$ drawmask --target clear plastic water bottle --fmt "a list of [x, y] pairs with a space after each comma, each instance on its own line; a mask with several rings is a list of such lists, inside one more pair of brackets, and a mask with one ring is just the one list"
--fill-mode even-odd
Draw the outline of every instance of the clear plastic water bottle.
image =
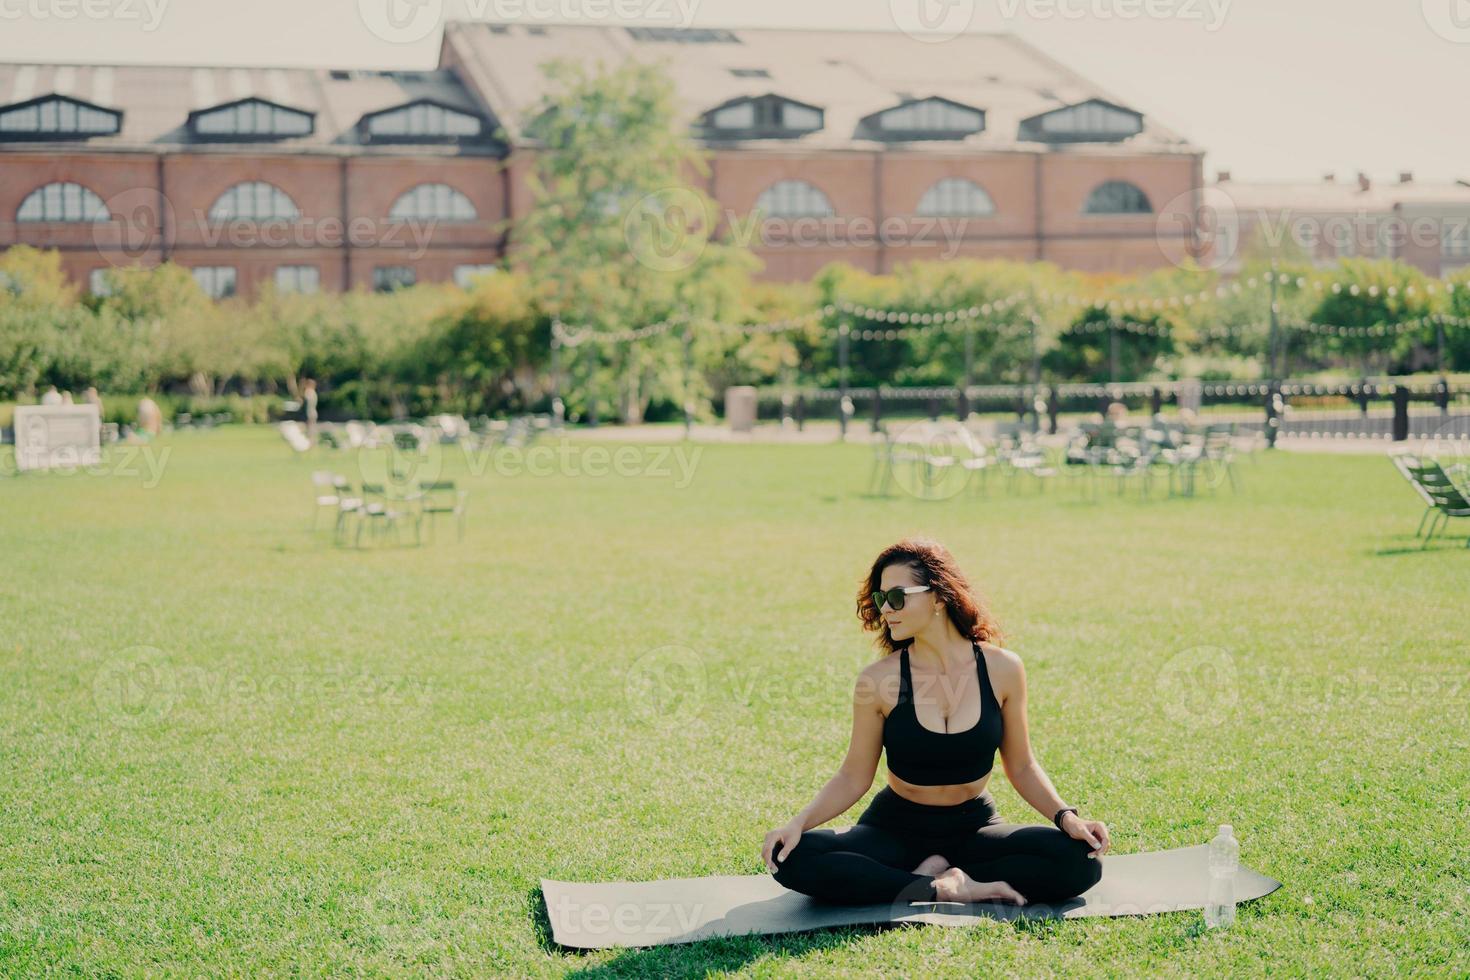
[[1236, 910], [1234, 884], [1239, 865], [1239, 844], [1230, 824], [1222, 824], [1210, 845], [1209, 859], [1210, 881], [1208, 897], [1204, 912], [1205, 924], [1210, 928], [1228, 928], [1234, 923]]

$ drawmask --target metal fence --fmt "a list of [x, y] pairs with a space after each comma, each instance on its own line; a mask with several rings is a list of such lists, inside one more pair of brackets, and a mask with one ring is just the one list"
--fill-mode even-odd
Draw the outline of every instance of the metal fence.
[[1470, 439], [1470, 383], [1418, 377], [1389, 377], [1325, 385], [1308, 381], [1194, 381], [1093, 384], [990, 385], [915, 387], [767, 389], [757, 391], [757, 418], [763, 421], [784, 421], [799, 428], [812, 420], [836, 421], [843, 426], [864, 426], [875, 432], [888, 423], [922, 418], [967, 420], [974, 416], [1018, 423], [1038, 432], [1055, 432], [1081, 417], [1107, 413], [1111, 403], [1120, 402], [1133, 414], [1173, 416], [1187, 412], [1204, 422], [1234, 422], [1238, 431], [1263, 433], [1268, 438], [1373, 438], [1398, 441], [1436, 438]]

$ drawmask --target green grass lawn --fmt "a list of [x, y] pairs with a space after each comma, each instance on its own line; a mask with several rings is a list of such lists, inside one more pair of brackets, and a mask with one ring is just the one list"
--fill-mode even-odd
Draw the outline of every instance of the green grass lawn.
[[[295, 458], [270, 429], [171, 435], [146, 459], [115, 456], [106, 473], [0, 478], [0, 974], [393, 974], [1054, 974], [1470, 974], [1470, 749], [1467, 521], [1423, 553], [1412, 533], [1422, 511], [1406, 482], [1379, 456], [1264, 454], [1239, 464], [1242, 492], [1086, 502], [1064, 492], [928, 500], [866, 496], [867, 446], [710, 445], [685, 449], [686, 478], [669, 449], [626, 449], [621, 474], [582, 474], [597, 459], [569, 452], [560, 463], [467, 460], [451, 447], [441, 469], [472, 489], [465, 540], [443, 523], [433, 546], [341, 549], [310, 528], [310, 470], [323, 464], [356, 475], [356, 456]], [[1285, 883], [1275, 894], [1241, 907], [1234, 930], [1204, 933], [1197, 913], [949, 928], [858, 929], [582, 954], [552, 946], [537, 879], [600, 880], [762, 873], [761, 836], [808, 802], [845, 753], [853, 678], [875, 652], [853, 615], [854, 592], [874, 553], [910, 531], [944, 540], [986, 595], [1028, 668], [1032, 745], [1063, 797], [1110, 826], [1114, 854], [1207, 843], [1219, 822], [1233, 823], [1246, 864]], [[1045, 823], [1013, 793], [998, 764], [991, 787], [1006, 820]]]

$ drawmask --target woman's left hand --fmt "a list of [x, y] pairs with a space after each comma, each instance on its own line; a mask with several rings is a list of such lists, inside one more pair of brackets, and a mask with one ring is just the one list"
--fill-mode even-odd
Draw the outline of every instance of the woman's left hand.
[[1089, 843], [1094, 849], [1087, 855], [1092, 858], [1098, 858], [1110, 848], [1110, 840], [1106, 826], [1103, 822], [1094, 820], [1083, 820], [1074, 812], [1068, 812], [1061, 822], [1061, 829], [1071, 837]]

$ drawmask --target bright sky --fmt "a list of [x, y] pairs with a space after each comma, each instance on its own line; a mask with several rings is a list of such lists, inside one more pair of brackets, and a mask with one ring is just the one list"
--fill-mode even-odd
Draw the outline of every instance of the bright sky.
[[437, 24], [439, 10], [471, 19], [661, 24], [671, 26], [759, 26], [1013, 31], [1130, 104], [1207, 149], [1206, 177], [1223, 168], [1246, 180], [1316, 179], [1328, 171], [1392, 181], [1400, 170], [1412, 170], [1420, 180], [1470, 179], [1470, 130], [1459, 111], [1470, 84], [1470, 0], [783, 0], [0, 0], [0, 61], [425, 68], [437, 60], [438, 31], [412, 42], [385, 40], [367, 26], [385, 23], [387, 5], [394, 4], [403, 24]]

